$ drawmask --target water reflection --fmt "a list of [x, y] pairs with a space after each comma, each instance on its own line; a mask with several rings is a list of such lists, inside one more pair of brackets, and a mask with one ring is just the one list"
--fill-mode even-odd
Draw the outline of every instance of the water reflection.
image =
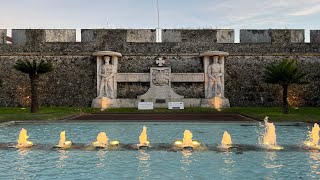
[[140, 177], [137, 178], [140, 179], [149, 179], [150, 174], [151, 172], [150, 165], [150, 161], [151, 159], [150, 154], [149, 154], [144, 150], [139, 150], [139, 155], [138, 157], [139, 161], [138, 170], [140, 173], [139, 172], [140, 176]]
[[99, 159], [98, 164], [97, 162], [96, 167], [101, 168], [105, 167], [106, 163], [105, 165], [105, 159], [107, 152], [106, 150], [101, 149], [96, 153], [98, 154], [96, 154]]
[[192, 162], [191, 158], [192, 156], [192, 150], [183, 150], [182, 152], [181, 150], [183, 157], [182, 155], [182, 159], [180, 161], [182, 164], [181, 169], [185, 174], [185, 178], [191, 178], [193, 177], [191, 171], [190, 173], [191, 169], [190, 166]]
[[63, 149], [59, 149], [58, 151], [59, 155], [59, 160], [57, 162], [56, 167], [58, 168], [62, 168], [66, 166], [65, 164], [65, 160], [69, 157], [68, 155], [68, 151], [67, 151]]
[[30, 150], [31, 149], [25, 148], [21, 148], [23, 149], [18, 149], [18, 152], [20, 156], [18, 156], [18, 159], [25, 159], [25, 157], [29, 154]]
[[221, 170], [220, 168], [220, 173], [224, 175], [228, 176], [232, 175], [233, 171], [233, 167], [235, 166], [235, 160], [234, 162], [232, 155], [234, 154], [231, 152], [227, 151], [223, 153], [223, 159], [222, 157], [224, 164], [222, 166]]
[[15, 164], [16, 164], [16, 169], [17, 173], [15, 177], [15, 179], [29, 179], [31, 175], [32, 174], [28, 173], [28, 169], [30, 168], [30, 164], [29, 160], [28, 155], [30, 152], [30, 150], [28, 149], [19, 149], [18, 152], [19, 156], [18, 154]]
[[269, 152], [265, 152], [265, 157], [263, 162], [263, 166], [268, 169], [268, 172], [270, 173], [267, 173], [265, 179], [275, 179], [277, 178], [277, 174], [279, 173], [283, 166], [278, 160], [277, 153], [278, 152], [271, 151], [267, 151]]
[[309, 157], [310, 157], [309, 159], [310, 169], [311, 175], [310, 173], [311, 178], [318, 178], [320, 174], [320, 152], [318, 151], [310, 151]]

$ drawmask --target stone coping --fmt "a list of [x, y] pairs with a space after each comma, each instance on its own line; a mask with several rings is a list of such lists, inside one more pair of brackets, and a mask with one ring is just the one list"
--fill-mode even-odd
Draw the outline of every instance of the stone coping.
[[133, 122], [146, 121], [153, 122], [157, 121], [166, 122], [257, 122], [257, 120], [255, 119], [238, 114], [234, 114], [228, 113], [224, 114], [216, 113], [95, 113], [93, 114], [84, 115], [71, 118], [71, 120], [88, 121], [100, 120], [107, 121], [128, 121]]
[[[158, 120], [138, 120], [140, 121], [134, 120], [86, 120], [88, 121], [80, 120], [67, 119], [63, 120], [30, 120], [4, 121], [0, 121], [0, 129], [1, 127], [25, 124], [46, 124], [50, 123], [54, 124], [65, 123], [86, 123], [86, 122], [90, 123], [95, 122], [116, 123], [133, 123], [146, 122], [173, 123], [177, 122], [178, 123], [250, 123], [242, 126], [255, 126], [250, 124], [252, 123], [257, 124], [255, 123], [262, 122], [254, 119], [251, 119], [248, 117], [251, 120], [243, 121], [202, 121], [204, 120], [196, 121], [191, 121], [171, 120], [164, 121]], [[275, 121], [276, 125], [279, 126], [302, 126], [308, 124], [312, 124], [315, 122], [298, 122], [300, 121], [281, 122]]]
[[122, 57], [122, 54], [118, 52], [110, 51], [96, 51], [98, 52], [94, 52], [93, 55], [94, 56], [113, 56]]
[[229, 53], [221, 51], [205, 51], [207, 52], [200, 53], [200, 57], [209, 56], [228, 56], [229, 54]]

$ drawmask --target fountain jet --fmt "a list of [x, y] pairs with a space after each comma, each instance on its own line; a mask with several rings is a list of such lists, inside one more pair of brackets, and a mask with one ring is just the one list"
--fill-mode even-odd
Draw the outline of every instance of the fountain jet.
[[283, 149], [283, 147], [279, 146], [277, 146], [276, 140], [276, 136], [275, 125], [273, 123], [269, 123], [268, 121], [268, 117], [265, 117], [264, 121], [265, 125], [264, 124], [265, 130], [265, 131], [262, 138], [263, 144], [266, 148], [271, 149]]
[[143, 129], [139, 137], [139, 142], [138, 147], [148, 147], [150, 143], [147, 138], [147, 127], [145, 126], [143, 126]]
[[65, 131], [62, 131], [60, 134], [60, 140], [58, 145], [56, 145], [56, 147], [63, 148], [71, 148], [69, 147], [73, 144], [72, 143], [71, 141], [66, 141], [66, 135]]
[[221, 146], [219, 147], [224, 148], [230, 148], [232, 146], [232, 142], [231, 135], [226, 131], [224, 131], [223, 136], [221, 142]]
[[192, 140], [193, 135], [192, 135], [191, 131], [187, 130], [184, 131], [184, 136], [182, 141], [178, 140], [174, 142], [174, 145], [178, 147], [185, 148], [194, 148], [200, 146], [200, 143], [198, 141]]
[[305, 145], [313, 148], [320, 149], [320, 145], [318, 144], [319, 142], [319, 135], [320, 129], [318, 124], [316, 123], [314, 123], [314, 127], [313, 125], [311, 132], [310, 130], [308, 136], [309, 136], [308, 140], [304, 142]]
[[109, 140], [105, 132], [100, 132], [97, 137], [97, 141], [96, 141], [92, 143], [94, 147], [101, 148], [106, 148], [108, 144], [108, 140]]
[[27, 134], [27, 130], [26, 130], [23, 128], [22, 128], [19, 135], [18, 142], [17, 146], [15, 147], [20, 148], [28, 148], [32, 146], [34, 144], [30, 141], [28, 141], [28, 137], [29, 137]]

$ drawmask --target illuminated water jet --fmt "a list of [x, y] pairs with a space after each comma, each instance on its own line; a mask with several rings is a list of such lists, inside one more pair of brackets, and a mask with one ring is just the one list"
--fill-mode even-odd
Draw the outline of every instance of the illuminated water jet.
[[22, 128], [19, 134], [18, 143], [16, 147], [19, 148], [28, 148], [32, 146], [34, 144], [30, 141], [28, 141], [29, 136], [27, 134], [27, 130], [26, 130], [23, 128]]
[[223, 136], [221, 141], [221, 145], [218, 147], [223, 148], [228, 148], [232, 147], [232, 142], [231, 135], [226, 131], [224, 131]]
[[106, 148], [108, 144], [108, 140], [109, 140], [105, 132], [100, 132], [97, 137], [97, 141], [93, 142], [92, 145], [97, 148]]
[[97, 139], [94, 143], [93, 141], [92, 144], [95, 148], [107, 148], [108, 146], [109, 145], [113, 146], [117, 146], [121, 143], [119, 141], [115, 140], [111, 141], [109, 144], [109, 141], [108, 143], [109, 139], [106, 134], [105, 132], [100, 132], [97, 137]]
[[150, 143], [148, 140], [147, 135], [147, 127], [145, 126], [143, 126], [143, 129], [139, 137], [139, 142], [138, 147], [148, 147]]
[[119, 145], [121, 143], [119, 141], [115, 140], [113, 141], [112, 142], [111, 140], [110, 145], [115, 146]]
[[273, 123], [269, 123], [268, 121], [268, 117], [269, 116], [265, 117], [264, 122], [265, 131], [262, 137], [262, 142], [263, 146], [264, 146], [268, 149], [272, 149], [279, 150], [284, 148], [282, 147], [277, 145], [276, 138], [276, 134], [275, 125]]
[[62, 131], [60, 134], [60, 140], [58, 145], [56, 145], [56, 147], [63, 148], [71, 148], [69, 147], [73, 144], [72, 143], [71, 141], [66, 141], [66, 135], [65, 131]]
[[184, 131], [184, 136], [182, 141], [180, 140], [176, 140], [174, 143], [175, 146], [183, 148], [192, 148], [199, 147], [201, 145], [198, 141], [194, 140], [192, 140], [193, 135], [192, 135], [191, 131], [187, 130]]
[[308, 136], [309, 136], [307, 141], [304, 142], [305, 145], [312, 148], [319, 149], [320, 149], [320, 147], [318, 143], [319, 143], [319, 135], [320, 129], [318, 124], [316, 123], [314, 123], [314, 126], [313, 126], [311, 131], [308, 132]]

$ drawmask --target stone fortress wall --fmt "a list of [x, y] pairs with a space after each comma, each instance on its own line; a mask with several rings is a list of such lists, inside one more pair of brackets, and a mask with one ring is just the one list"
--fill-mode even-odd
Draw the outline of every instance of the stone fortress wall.
[[[200, 53], [210, 50], [215, 51], [224, 51], [230, 54], [225, 61], [225, 96], [229, 98], [231, 106], [273, 106], [281, 104], [281, 88], [276, 86], [263, 83], [261, 79], [265, 65], [274, 62], [278, 62], [283, 59], [297, 59], [300, 67], [307, 73], [307, 80], [311, 83], [301, 86], [293, 86], [289, 92], [289, 101], [290, 105], [320, 106], [320, 30], [311, 30], [310, 35], [310, 43], [304, 43], [304, 29], [290, 29], [240, 30], [240, 43], [234, 43], [234, 30], [228, 29], [162, 29], [162, 43], [156, 42], [156, 29], [81, 29], [81, 42], [76, 42], [76, 29], [12, 29], [12, 44], [6, 43], [6, 29], [0, 29], [0, 78], [2, 82], [0, 89], [0, 106], [26, 106], [30, 101], [30, 88], [28, 76], [16, 71], [12, 67], [18, 59], [43, 59], [54, 64], [54, 72], [43, 75], [40, 86], [41, 104], [45, 106], [90, 106], [92, 101], [96, 96], [96, 60], [92, 53], [98, 51], [114, 51], [119, 52], [124, 56], [119, 59], [118, 73], [149, 73], [149, 66], [156, 66], [156, 59], [161, 57], [166, 61], [165, 66], [171, 66], [172, 73], [200, 73], [204, 71], [203, 62], [199, 56]], [[204, 98], [204, 83], [196, 82], [173, 82], [172, 87], [176, 93], [187, 98]], [[149, 83], [143, 80], [139, 82], [118, 82], [118, 98], [135, 98], [139, 95], [143, 94], [149, 89]]]

